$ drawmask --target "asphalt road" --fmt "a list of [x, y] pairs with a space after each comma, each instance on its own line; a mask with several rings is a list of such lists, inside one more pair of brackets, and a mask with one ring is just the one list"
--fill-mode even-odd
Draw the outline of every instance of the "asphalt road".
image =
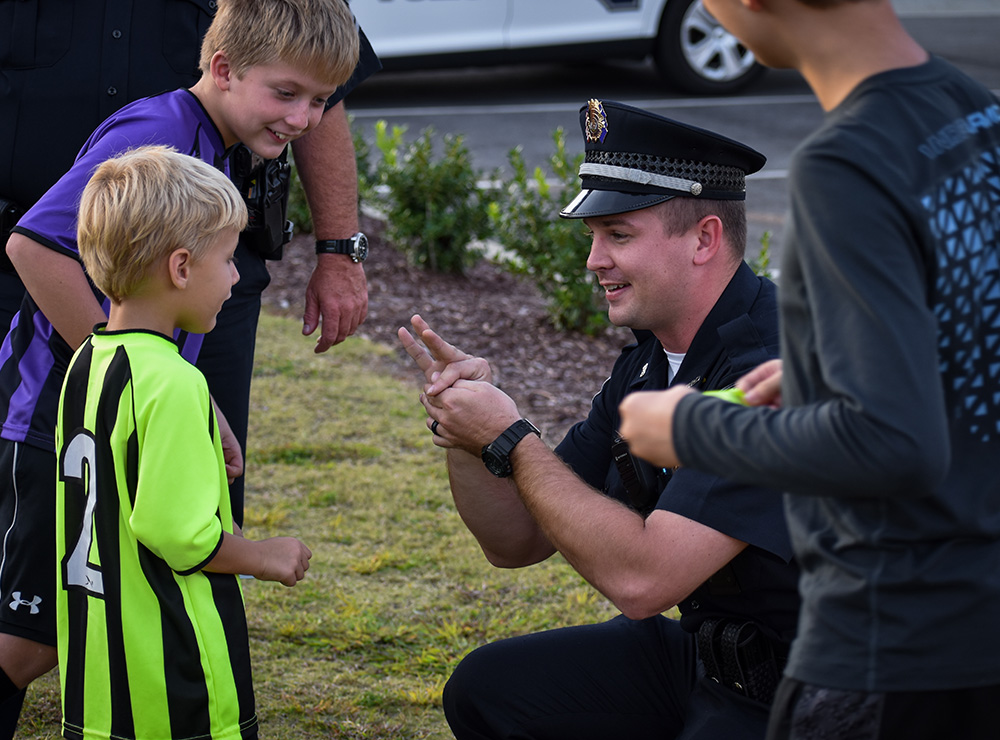
[[[406, 125], [411, 137], [431, 126], [437, 134], [462, 134], [478, 169], [486, 175], [505, 165], [510, 149], [521, 146], [528, 166], [543, 165], [552, 152], [552, 132], [558, 127], [565, 128], [571, 153], [583, 150], [576, 111], [589, 97], [618, 100], [727, 135], [751, 145], [769, 157], [766, 167], [748, 181], [749, 245], [756, 245], [765, 231], [771, 232], [774, 255], [780, 251], [787, 197], [786, 170], [792, 149], [821, 122], [822, 111], [803, 80], [795, 72], [771, 70], [739, 96], [720, 98], [685, 98], [664, 87], [651, 64], [603, 62], [596, 59], [592, 65], [546, 65], [422, 72], [379, 73], [356, 90], [348, 100], [348, 109], [367, 140], [372, 141], [374, 123], [381, 118], [394, 125]], [[920, 15], [903, 19], [908, 29], [928, 50], [952, 62], [1000, 94], [1000, 57], [996, 40], [1000, 35], [1000, 6], [994, 12]]]

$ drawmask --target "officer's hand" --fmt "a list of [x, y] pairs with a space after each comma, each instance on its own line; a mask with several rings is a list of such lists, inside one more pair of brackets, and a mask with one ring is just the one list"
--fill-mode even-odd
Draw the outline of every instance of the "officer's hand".
[[317, 264], [308, 284], [306, 292], [302, 334], [309, 336], [322, 324], [321, 334], [317, 341], [314, 351], [320, 354], [354, 333], [367, 316], [368, 304], [367, 280], [361, 263], [354, 263], [347, 255], [331, 254], [317, 255]]
[[424, 374], [427, 381], [424, 392], [430, 395], [436, 395], [452, 385], [459, 379], [474, 380], [492, 383], [492, 373], [489, 364], [485, 359], [471, 356], [448, 343], [432, 330], [424, 319], [417, 314], [410, 319], [413, 330], [426, 347], [422, 347], [410, 332], [403, 328], [398, 329], [398, 337], [405, 350]]
[[434, 443], [440, 447], [461, 449], [479, 458], [483, 446], [491, 442], [521, 416], [514, 401], [499, 389], [486, 382], [460, 379], [434, 397], [424, 393], [420, 398], [429, 416], [428, 425], [434, 432]]

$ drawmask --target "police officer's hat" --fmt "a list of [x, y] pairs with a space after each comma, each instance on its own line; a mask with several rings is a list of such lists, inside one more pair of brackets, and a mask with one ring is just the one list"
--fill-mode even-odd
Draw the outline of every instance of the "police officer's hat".
[[566, 218], [586, 218], [628, 212], [648, 207], [676, 197], [693, 197], [717, 200], [745, 200], [745, 175], [761, 170], [766, 160], [762, 154], [740, 143], [717, 134], [617, 102], [592, 100], [580, 110], [581, 127], [585, 138], [585, 161], [579, 169], [583, 190], [559, 214]]

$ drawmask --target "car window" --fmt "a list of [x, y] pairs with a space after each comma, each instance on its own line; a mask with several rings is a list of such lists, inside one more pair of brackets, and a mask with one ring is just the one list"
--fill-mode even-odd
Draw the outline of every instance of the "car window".
[[377, 54], [386, 58], [437, 53], [441, 54], [503, 48], [506, 27], [509, 21], [511, 0], [351, 0], [351, 8]]
[[573, 43], [656, 37], [664, 0], [513, 0], [513, 15], [509, 43], [513, 48]]

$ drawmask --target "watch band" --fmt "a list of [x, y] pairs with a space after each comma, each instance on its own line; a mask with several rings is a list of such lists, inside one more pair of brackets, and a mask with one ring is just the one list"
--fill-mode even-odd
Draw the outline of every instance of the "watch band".
[[516, 445], [526, 436], [531, 433], [541, 436], [541, 432], [527, 419], [522, 418], [513, 423], [491, 443], [483, 447], [481, 456], [489, 472], [498, 477], [508, 477], [512, 472], [509, 456]]
[[320, 240], [316, 240], [316, 254], [343, 254], [347, 255], [353, 253], [354, 249], [354, 237], [346, 239]]
[[365, 261], [368, 255], [368, 241], [366, 235], [362, 232], [358, 232], [353, 236], [346, 239], [316, 240], [316, 254], [341, 254], [349, 256], [356, 263]]

